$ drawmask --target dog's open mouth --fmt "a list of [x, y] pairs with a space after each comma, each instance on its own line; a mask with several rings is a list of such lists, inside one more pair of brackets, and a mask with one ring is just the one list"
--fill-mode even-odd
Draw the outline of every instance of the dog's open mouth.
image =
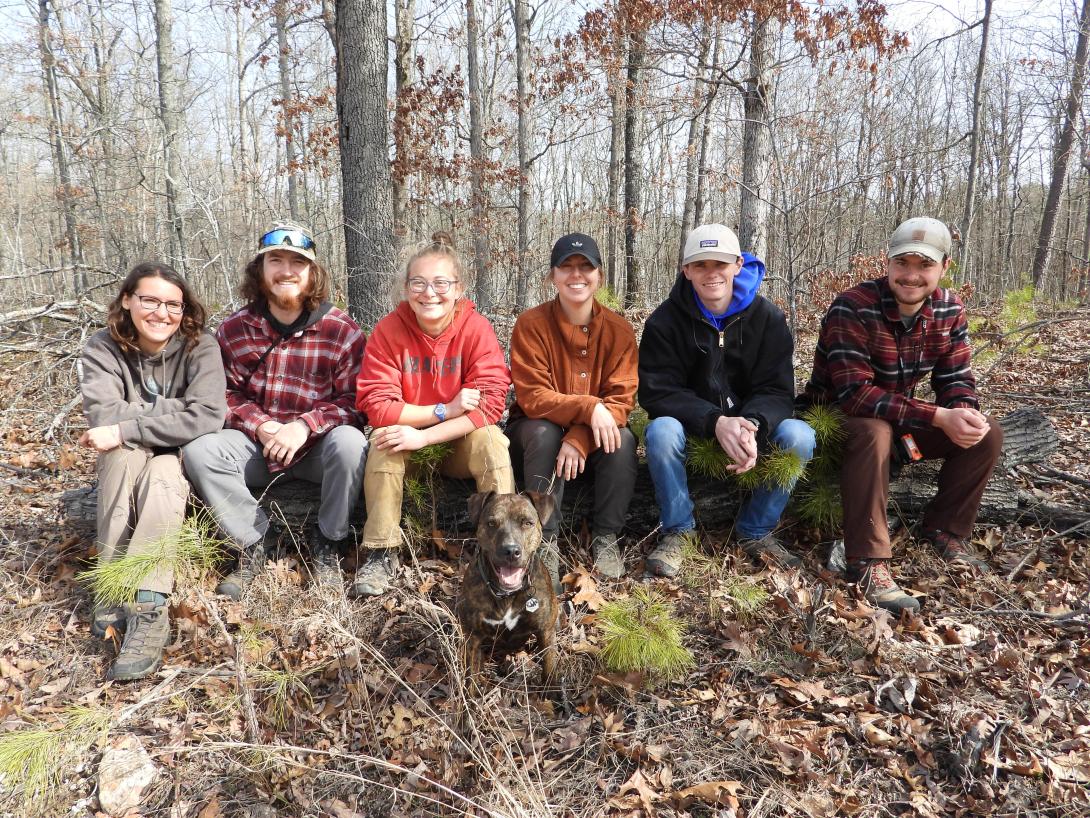
[[525, 567], [513, 566], [494, 566], [496, 577], [499, 584], [504, 590], [515, 590], [521, 588], [526, 572]]

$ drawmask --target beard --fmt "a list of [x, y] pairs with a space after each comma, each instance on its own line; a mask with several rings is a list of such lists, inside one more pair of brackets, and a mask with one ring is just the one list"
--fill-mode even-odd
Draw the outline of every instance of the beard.
[[275, 293], [271, 291], [264, 281], [262, 281], [262, 291], [269, 304], [277, 308], [286, 312], [293, 312], [302, 309], [305, 301], [306, 295], [301, 293], [293, 296], [286, 296]]

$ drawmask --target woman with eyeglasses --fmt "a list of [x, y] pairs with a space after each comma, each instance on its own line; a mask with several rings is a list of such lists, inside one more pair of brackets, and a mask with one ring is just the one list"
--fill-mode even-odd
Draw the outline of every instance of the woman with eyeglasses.
[[206, 311], [184, 278], [166, 264], [141, 263], [130, 271], [108, 309], [106, 328], [93, 335], [85, 347], [81, 359], [83, 408], [90, 428], [80, 437], [79, 444], [98, 453], [97, 542], [99, 560], [107, 563], [122, 555], [160, 554], [162, 558], [145, 574], [133, 603], [119, 608], [94, 607], [91, 633], [104, 638], [109, 627], [125, 634], [121, 649], [108, 674], [111, 680], [143, 679], [159, 667], [169, 636], [168, 600], [173, 588], [172, 560], [175, 535], [182, 525], [189, 489], [181, 467], [178, 448], [194, 439], [222, 428], [226, 411], [224, 371], [218, 343], [205, 329]]
[[357, 385], [357, 406], [366, 413], [373, 427], [364, 478], [364, 497], [367, 510], [361, 556], [353, 588], [358, 596], [378, 596], [386, 591], [399, 566], [397, 550], [403, 541], [400, 525], [405, 470], [411, 453], [428, 445], [449, 442], [453, 446], [440, 470], [450, 476], [475, 479], [478, 491], [514, 492], [514, 483], [506, 438], [495, 424], [503, 413], [510, 382], [509, 371], [492, 325], [465, 296], [466, 284], [462, 263], [448, 234], [438, 232], [430, 242], [416, 248], [406, 265], [399, 306], [378, 323], [370, 339]]

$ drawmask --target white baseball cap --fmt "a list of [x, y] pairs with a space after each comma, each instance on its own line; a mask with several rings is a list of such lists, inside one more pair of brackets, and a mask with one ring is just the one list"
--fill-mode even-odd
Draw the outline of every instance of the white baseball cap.
[[895, 230], [889, 240], [887, 256], [891, 258], [903, 255], [916, 254], [941, 263], [944, 258], [951, 255], [952, 241], [951, 233], [944, 223], [936, 219], [924, 217], [915, 217], [902, 222]]
[[739, 241], [735, 233], [726, 226], [717, 223], [704, 225], [696, 228], [689, 233], [686, 239], [683, 256], [683, 266], [702, 260], [718, 260], [730, 263], [741, 257]]

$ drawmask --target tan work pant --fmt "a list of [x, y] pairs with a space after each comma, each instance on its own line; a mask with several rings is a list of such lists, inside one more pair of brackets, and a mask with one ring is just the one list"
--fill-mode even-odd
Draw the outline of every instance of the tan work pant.
[[[190, 486], [183, 475], [178, 454], [155, 455], [152, 451], [141, 447], [133, 448], [123, 446], [99, 455], [96, 466], [98, 479], [97, 532], [99, 558], [106, 563], [115, 559], [123, 552], [129, 554], [160, 553], [171, 557], [175, 545], [171, 536], [181, 528]], [[139, 589], [170, 595], [174, 581], [172, 566], [166, 562], [156, 567], [144, 579]]]
[[[396, 548], [402, 544], [400, 523], [406, 468], [412, 453], [383, 451], [374, 445], [375, 430], [369, 447], [364, 477], [364, 496], [367, 513], [364, 529], [362, 547], [371, 549]], [[439, 469], [443, 475], [463, 479], [474, 478], [478, 491], [494, 491], [498, 493], [515, 493], [515, 486], [506, 436], [494, 425], [487, 425], [451, 442], [453, 449]]]

